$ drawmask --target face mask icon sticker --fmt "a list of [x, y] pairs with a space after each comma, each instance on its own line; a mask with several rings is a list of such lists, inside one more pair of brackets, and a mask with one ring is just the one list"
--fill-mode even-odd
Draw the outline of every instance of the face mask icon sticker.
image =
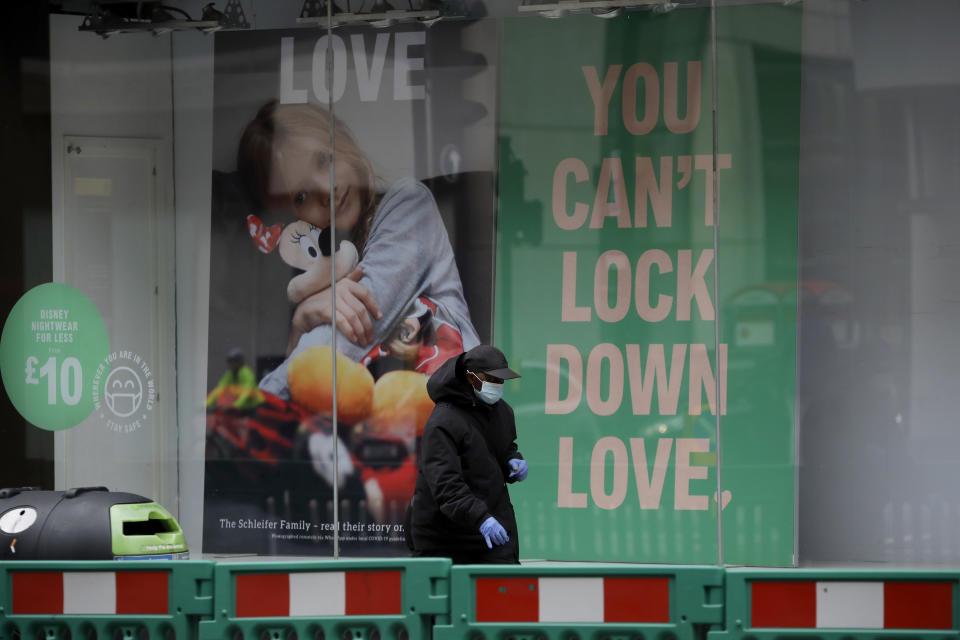
[[104, 390], [104, 398], [109, 409], [117, 416], [122, 418], [129, 417], [139, 410], [143, 399], [143, 388], [140, 378], [134, 370], [128, 367], [123, 366], [113, 369], [107, 378]]
[[16, 534], [26, 530], [36, 521], [37, 516], [37, 512], [34, 508], [27, 506], [21, 506], [7, 511], [0, 516], [0, 531], [9, 534]]

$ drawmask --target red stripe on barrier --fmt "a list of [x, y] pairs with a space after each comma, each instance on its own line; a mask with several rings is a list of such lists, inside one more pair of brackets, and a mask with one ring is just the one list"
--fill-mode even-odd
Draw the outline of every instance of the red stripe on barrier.
[[476, 622], [537, 622], [539, 617], [539, 603], [536, 577], [509, 578], [503, 577], [479, 578], [475, 580]]
[[816, 604], [816, 582], [786, 582], [760, 581], [751, 583], [751, 627], [758, 628], [815, 628], [817, 623]]
[[670, 621], [669, 594], [669, 578], [633, 577], [605, 577], [604, 582], [604, 622], [666, 623]]
[[290, 609], [290, 597], [289, 574], [240, 574], [236, 575], [235, 589], [236, 597], [236, 617], [288, 617]]
[[345, 573], [345, 615], [402, 615], [402, 573], [398, 571], [358, 571]]
[[12, 614], [17, 615], [46, 614], [63, 614], [63, 580], [61, 572], [12, 572]]
[[117, 615], [130, 614], [139, 614], [144, 615], [169, 613], [168, 572], [153, 572], [119, 571], [116, 574], [116, 611]]
[[944, 582], [921, 583], [917, 582], [885, 582], [884, 587], [884, 628], [893, 629], [952, 629], [953, 587], [952, 583]]

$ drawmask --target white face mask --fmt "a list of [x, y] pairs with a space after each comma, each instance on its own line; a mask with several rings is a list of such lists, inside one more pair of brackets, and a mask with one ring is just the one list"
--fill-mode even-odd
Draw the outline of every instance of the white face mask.
[[504, 391], [504, 387], [503, 383], [494, 383], [481, 380], [476, 375], [471, 372], [474, 377], [481, 381], [481, 390], [474, 389], [475, 396], [486, 404], [493, 405], [502, 398]]

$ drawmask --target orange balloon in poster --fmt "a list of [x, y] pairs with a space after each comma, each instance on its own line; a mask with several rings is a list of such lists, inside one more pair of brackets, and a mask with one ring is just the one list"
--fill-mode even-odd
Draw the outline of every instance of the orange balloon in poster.
[[374, 385], [371, 426], [377, 429], [385, 430], [398, 435], [402, 431], [409, 429], [411, 435], [422, 435], [426, 422], [435, 405], [427, 393], [426, 384], [428, 376], [414, 371], [404, 370], [396, 370], [383, 374]]
[[[315, 413], [333, 414], [333, 350], [328, 346], [315, 346], [304, 351], [291, 359], [287, 375], [292, 400]], [[337, 405], [338, 421], [350, 424], [359, 422], [370, 415], [373, 397], [374, 381], [369, 371], [361, 364], [355, 362], [337, 352]]]

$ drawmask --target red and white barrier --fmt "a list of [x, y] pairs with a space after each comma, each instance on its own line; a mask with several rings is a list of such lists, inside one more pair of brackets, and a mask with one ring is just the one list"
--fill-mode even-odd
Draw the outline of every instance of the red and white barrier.
[[168, 571], [133, 571], [111, 572], [101, 571], [81, 572], [34, 572], [12, 571], [12, 615], [145, 615], [169, 613]]
[[751, 616], [751, 628], [846, 628], [869, 629], [953, 629], [952, 582], [870, 581], [753, 581], [750, 586]]
[[602, 623], [666, 623], [670, 621], [670, 589], [667, 577], [477, 577], [475, 581], [476, 622]]
[[371, 615], [402, 615], [402, 571], [365, 571], [325, 572], [261, 573], [236, 574], [236, 614], [237, 618], [262, 617], [313, 617]]

